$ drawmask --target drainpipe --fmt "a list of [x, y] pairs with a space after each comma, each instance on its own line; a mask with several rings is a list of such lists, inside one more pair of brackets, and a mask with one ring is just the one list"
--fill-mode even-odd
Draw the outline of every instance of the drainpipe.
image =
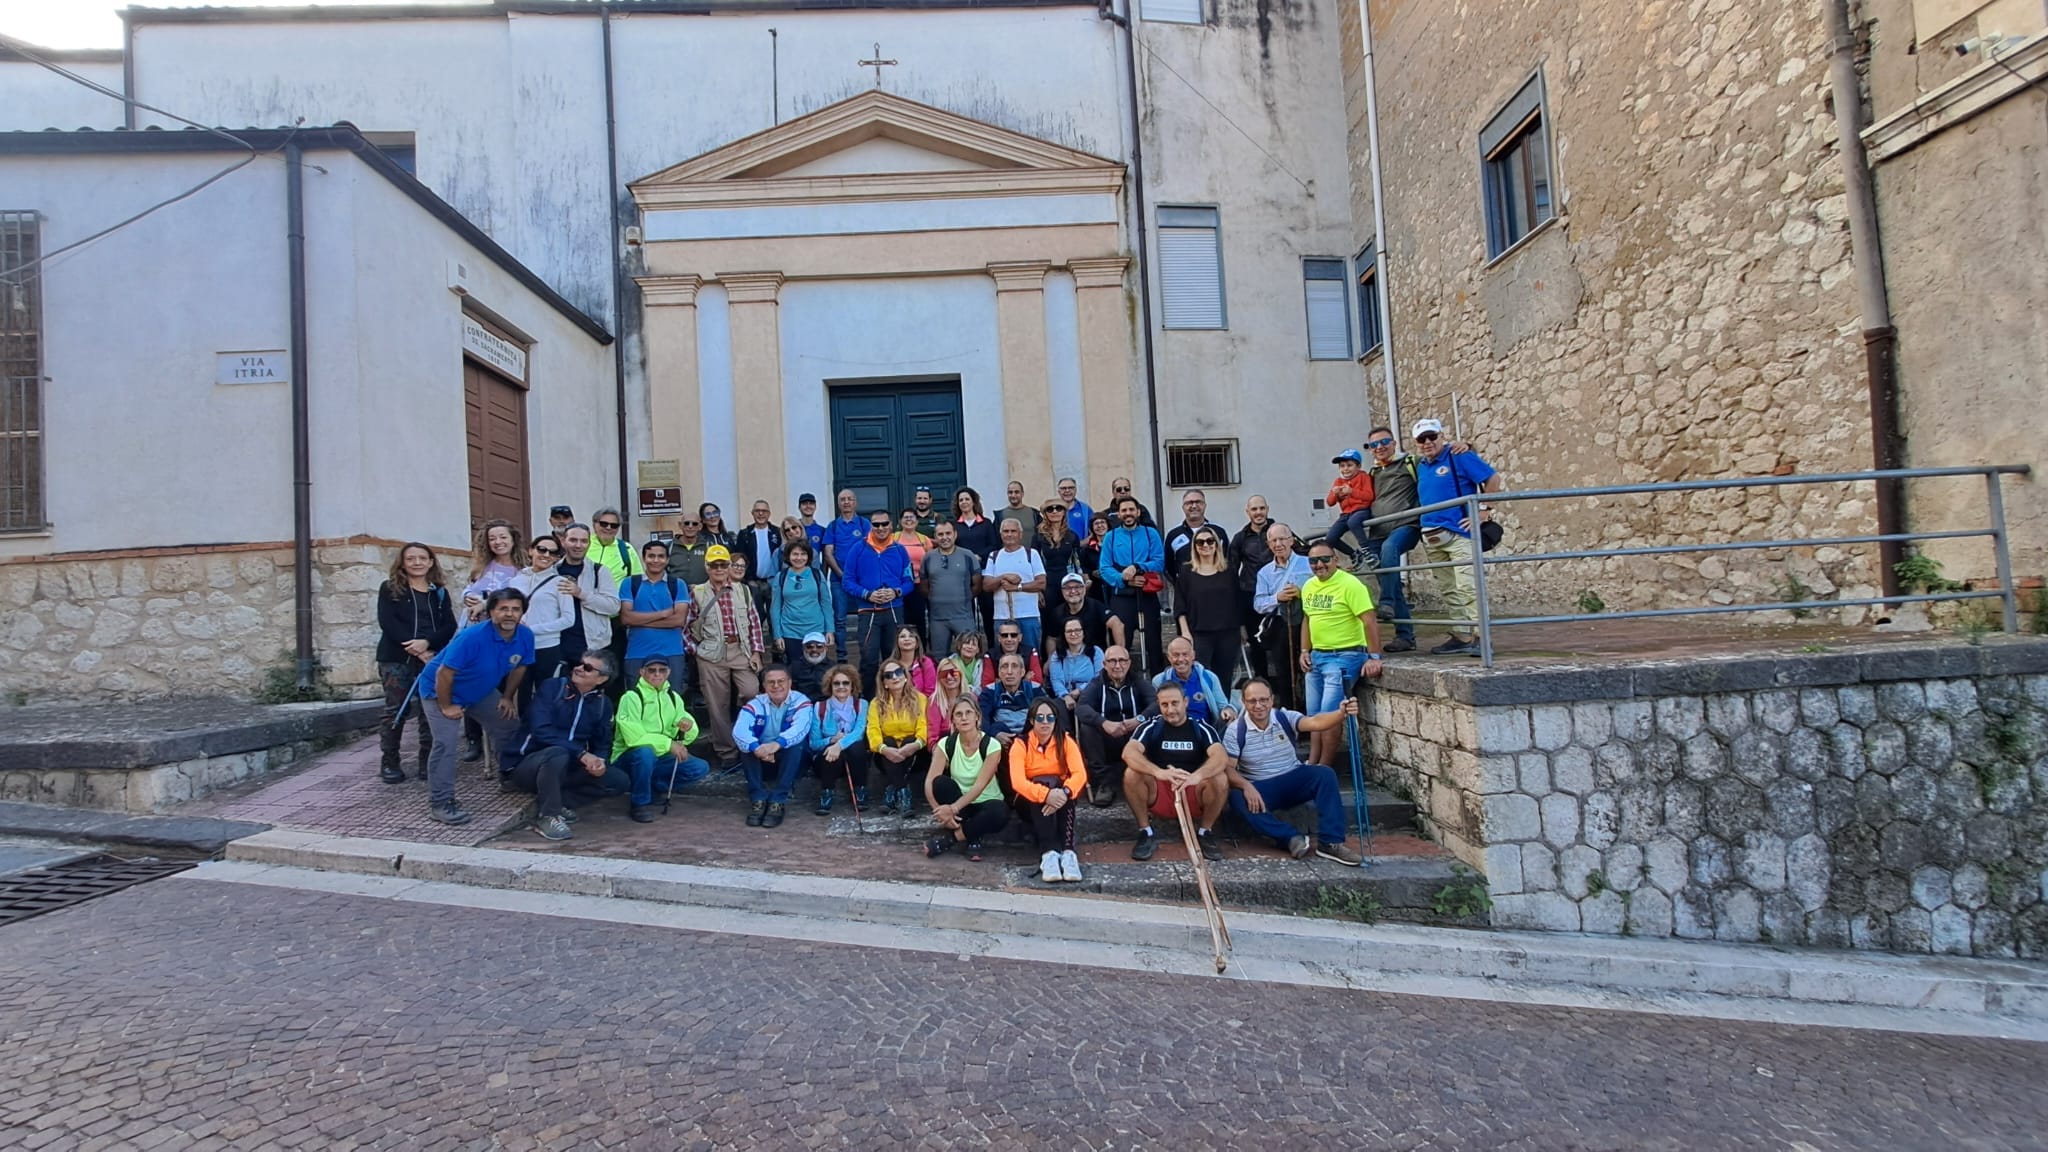
[[1136, 73], [1137, 67], [1133, 30], [1129, 15], [1129, 0], [1125, 0], [1125, 13], [1117, 13], [1111, 5], [1114, 0], [1105, 0], [1098, 14], [1123, 30], [1132, 157], [1131, 176], [1135, 218], [1134, 229], [1140, 293], [1139, 297], [1145, 391], [1152, 476], [1153, 507], [1164, 516], [1166, 507], [1154, 354], [1153, 325], [1151, 307], [1151, 271], [1148, 252], [1148, 221], [1145, 192], [1145, 175]]
[[[1831, 82], [1845, 187], [1853, 266], [1857, 283], [1871, 415], [1874, 467], [1880, 471], [1904, 467], [1906, 443], [1900, 425], [1895, 332], [1890, 315], [1873, 180], [1861, 134], [1868, 126], [1856, 63], [1857, 41], [1851, 26], [1847, 0], [1824, 0], [1825, 29], [1831, 46]], [[1880, 535], [1904, 532], [1905, 514], [1902, 481], [1891, 479], [1876, 481], [1876, 518]], [[1903, 542], [1891, 541], [1879, 544], [1884, 595], [1900, 595], [1896, 566], [1904, 557]]]
[[624, 254], [621, 249], [625, 226], [620, 205], [617, 148], [616, 114], [611, 25], [611, 4], [605, 1], [600, 9], [606, 129], [608, 183], [607, 195], [611, 208], [611, 241], [613, 249], [613, 314], [617, 467], [621, 510], [621, 538], [630, 540], [634, 489], [630, 485], [625, 350], [625, 281]]
[[287, 237], [289, 272], [289, 308], [293, 470], [294, 542], [294, 608], [297, 687], [303, 691], [315, 687], [317, 662], [314, 646], [308, 355], [308, 339], [302, 149], [298, 144], [287, 144], [285, 151], [287, 186]]
[[1388, 407], [1387, 424], [1398, 440], [1401, 436], [1387, 269], [1387, 237], [1376, 94], [1375, 56], [1367, 0], [1357, 0], [1363, 61], [1375, 251], [1375, 296], [1381, 322], [1381, 351]]
[[125, 98], [123, 111], [125, 129], [132, 131], [137, 128], [136, 107], [135, 48], [133, 23], [125, 7], [120, 14], [123, 24], [123, 83], [122, 88]]

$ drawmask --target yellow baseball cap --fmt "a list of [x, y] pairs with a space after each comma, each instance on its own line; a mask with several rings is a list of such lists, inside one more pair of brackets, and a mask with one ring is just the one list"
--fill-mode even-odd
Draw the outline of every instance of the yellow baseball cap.
[[705, 560], [707, 564], [722, 562], [730, 562], [731, 554], [728, 548], [722, 545], [713, 545], [705, 552]]

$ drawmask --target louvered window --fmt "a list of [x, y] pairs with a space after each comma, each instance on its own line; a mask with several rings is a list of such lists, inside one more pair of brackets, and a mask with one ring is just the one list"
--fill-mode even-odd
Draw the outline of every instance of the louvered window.
[[1202, 0], [1140, 0], [1140, 17], [1146, 21], [1194, 24], [1203, 23]]
[[1226, 318], [1219, 216], [1215, 208], [1161, 207], [1158, 212], [1159, 258], [1161, 281], [1163, 326], [1168, 329], [1225, 329]]
[[1351, 354], [1345, 261], [1333, 258], [1311, 258], [1303, 261], [1309, 358], [1313, 360], [1349, 360]]
[[39, 531], [46, 528], [41, 417], [42, 353], [40, 302], [41, 268], [35, 265], [40, 255], [39, 217], [35, 212], [0, 211], [0, 531]]
[[1356, 257], [1357, 308], [1360, 326], [1358, 355], [1361, 359], [1367, 357], [1381, 345], [1384, 330], [1378, 296], [1378, 277], [1376, 244], [1368, 244]]

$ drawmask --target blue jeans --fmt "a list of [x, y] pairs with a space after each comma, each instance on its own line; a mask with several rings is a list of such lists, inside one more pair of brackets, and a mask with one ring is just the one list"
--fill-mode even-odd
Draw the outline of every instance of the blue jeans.
[[1311, 654], [1311, 670], [1305, 680], [1304, 690], [1307, 700], [1306, 714], [1316, 715], [1337, 710], [1360, 673], [1366, 661], [1366, 649], [1359, 648], [1339, 651], [1318, 650]]
[[630, 803], [637, 808], [654, 802], [656, 789], [667, 792], [672, 778], [678, 789], [706, 778], [709, 774], [709, 766], [703, 759], [688, 755], [685, 749], [679, 762], [673, 745], [670, 753], [656, 756], [651, 747], [643, 745], [628, 749], [613, 761], [614, 767], [627, 773], [630, 778]]
[[849, 650], [851, 632], [848, 616], [852, 609], [852, 604], [844, 586], [843, 579], [835, 575], [829, 578], [831, 589], [835, 621], [839, 624], [836, 639], [837, 658], [841, 661], [845, 661]]
[[1263, 800], [1267, 810], [1256, 814], [1249, 811], [1243, 793], [1233, 787], [1227, 799], [1231, 810], [1248, 823], [1255, 833], [1269, 837], [1284, 848], [1298, 831], [1292, 823], [1276, 815], [1276, 811], [1313, 801], [1317, 812], [1316, 835], [1324, 845], [1343, 844], [1346, 839], [1345, 812], [1337, 775], [1327, 766], [1303, 764], [1281, 775], [1251, 782]]
[[775, 804], [787, 804], [794, 784], [804, 764], [806, 749], [800, 744], [780, 749], [775, 755], [776, 779], [772, 790], [765, 786], [763, 780], [763, 762], [753, 752], [742, 752], [742, 762], [750, 803], [768, 802]]
[[1042, 624], [1040, 618], [1031, 618], [1009, 619], [998, 618], [995, 622], [998, 629], [1007, 624], [1017, 626], [1022, 636], [1022, 651], [1030, 653], [1041, 652]]
[[1362, 541], [1366, 539], [1366, 530], [1362, 525], [1372, 518], [1370, 508], [1365, 508], [1346, 515], [1340, 513], [1327, 532], [1323, 541], [1347, 555], [1354, 555], [1354, 548], [1345, 538], [1347, 534], [1354, 535]]
[[[1403, 573], [1385, 571], [1404, 563], [1406, 555], [1420, 542], [1420, 530], [1417, 524], [1410, 523], [1396, 526], [1383, 538], [1378, 541], [1380, 572], [1377, 576], [1380, 594], [1379, 603], [1389, 608], [1397, 620], [1405, 621], [1412, 616], [1412, 609], [1404, 590]], [[1414, 634], [1413, 623], [1396, 623], [1396, 636], [1413, 642]]]

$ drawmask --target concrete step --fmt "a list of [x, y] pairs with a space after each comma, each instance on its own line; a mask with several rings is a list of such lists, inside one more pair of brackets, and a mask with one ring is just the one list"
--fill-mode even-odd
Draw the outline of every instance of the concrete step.
[[[1848, 1006], [1906, 1013], [1949, 1029], [1999, 1028], [2008, 1034], [2048, 1035], [2048, 966], [2023, 962], [1843, 952], [1751, 945], [1380, 925], [1234, 911], [1228, 914], [1231, 974], [1253, 978], [1277, 965], [1322, 972], [1328, 980], [1362, 986], [1405, 974], [1428, 977], [1451, 996], [1475, 985], [1512, 989], [1503, 996], [1533, 999], [1595, 989], [1628, 994], [1652, 1011], [1660, 998]], [[202, 866], [196, 877], [292, 885], [308, 868], [363, 878], [329, 883], [330, 890], [385, 895], [411, 881], [419, 899], [453, 903], [452, 885], [729, 911], [735, 924], [699, 918], [708, 930], [752, 931], [737, 920], [877, 925], [949, 936], [944, 946], [963, 952], [999, 953], [1001, 940], [1068, 942], [1076, 954], [1103, 946], [1176, 954], [1187, 972], [1211, 955], [1205, 913], [1188, 905], [977, 889], [361, 839], [274, 830], [231, 843], [226, 864]], [[585, 899], [562, 905], [562, 914], [604, 916]], [[790, 928], [787, 936], [824, 930]]]

